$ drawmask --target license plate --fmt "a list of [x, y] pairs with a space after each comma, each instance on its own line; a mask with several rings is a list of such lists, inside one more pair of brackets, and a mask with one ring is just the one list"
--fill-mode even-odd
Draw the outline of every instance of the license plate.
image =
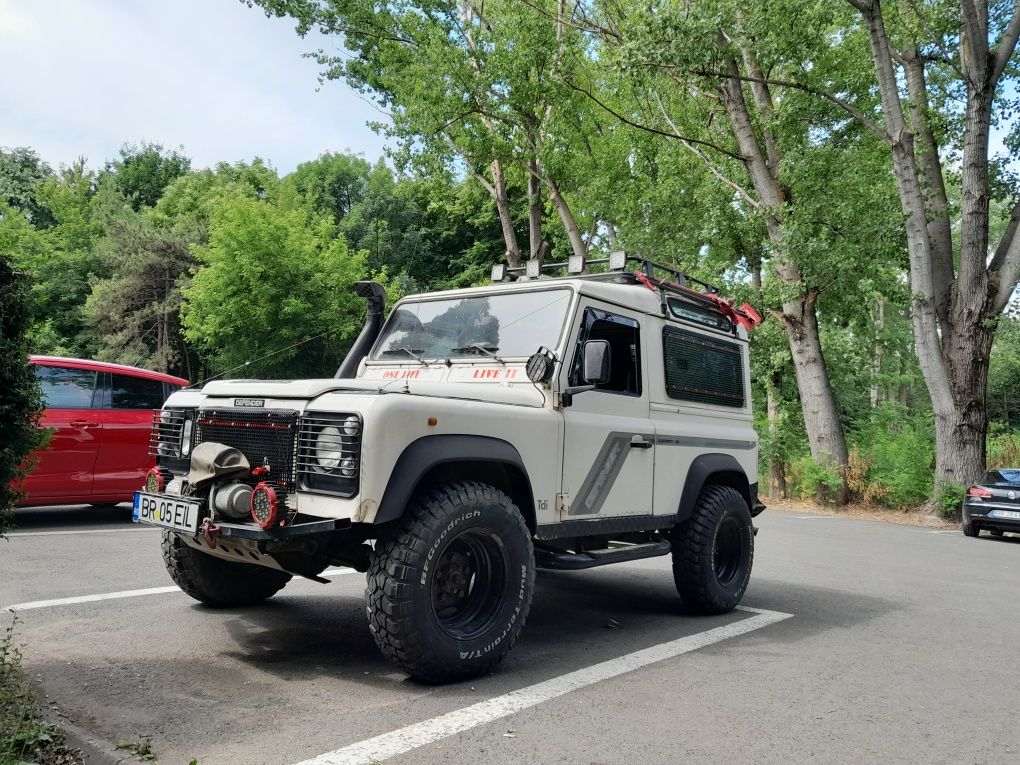
[[999, 510], [997, 509], [989, 512], [989, 517], [1016, 520], [1020, 520], [1020, 511]]
[[133, 497], [133, 521], [160, 526], [180, 531], [197, 532], [202, 502], [172, 496], [148, 494], [143, 492], [136, 492]]

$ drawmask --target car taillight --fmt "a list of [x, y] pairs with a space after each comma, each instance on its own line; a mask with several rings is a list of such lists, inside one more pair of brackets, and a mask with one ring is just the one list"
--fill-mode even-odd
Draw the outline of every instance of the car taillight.
[[158, 468], [152, 468], [147, 472], [143, 488], [147, 493], [161, 493], [164, 488], [164, 478]]
[[968, 489], [967, 494], [969, 496], [987, 499], [992, 498], [993, 494], [989, 490], [979, 486], [973, 486]]
[[260, 482], [255, 487], [252, 493], [250, 502], [252, 519], [262, 528], [267, 529], [273, 527], [278, 517], [278, 503], [276, 493], [272, 486], [264, 482]]

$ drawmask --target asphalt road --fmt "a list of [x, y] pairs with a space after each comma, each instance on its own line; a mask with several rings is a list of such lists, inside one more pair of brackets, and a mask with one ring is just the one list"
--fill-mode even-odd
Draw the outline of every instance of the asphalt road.
[[1020, 762], [1020, 683], [1016, 680], [1020, 640], [1020, 537], [967, 539], [963, 534], [843, 518], [769, 511], [760, 517], [754, 575], [743, 605], [753, 609], [715, 618], [694, 617], [678, 603], [666, 558], [569, 573], [540, 573], [532, 612], [521, 641], [495, 674], [466, 684], [434, 688], [411, 682], [380, 658], [366, 627], [361, 574], [337, 571], [328, 585], [296, 580], [263, 607], [213, 612], [173, 589], [159, 556], [159, 532], [132, 526], [123, 510], [21, 511], [18, 531], [0, 546], [0, 607], [20, 603], [18, 628], [27, 675], [69, 720], [106, 744], [149, 736], [161, 763], [331, 763], [384, 760], [407, 763], [593, 763], [873, 762], [980, 763]]

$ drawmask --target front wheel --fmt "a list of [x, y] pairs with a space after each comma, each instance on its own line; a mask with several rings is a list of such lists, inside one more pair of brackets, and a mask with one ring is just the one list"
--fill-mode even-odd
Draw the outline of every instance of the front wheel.
[[710, 485], [702, 489], [690, 518], [675, 527], [672, 533], [674, 581], [684, 603], [694, 611], [705, 614], [719, 614], [729, 612], [738, 605], [748, 585], [753, 562], [754, 530], [747, 504], [739, 492], [728, 486]]
[[200, 551], [186, 544], [177, 533], [164, 529], [162, 539], [162, 554], [167, 569], [172, 579], [186, 594], [208, 606], [215, 607], [233, 607], [250, 606], [263, 602], [285, 586], [292, 576], [288, 573], [258, 565], [232, 562]]
[[489, 485], [471, 482], [453, 482], [437, 487], [416, 497], [393, 533], [377, 542], [368, 574], [367, 611], [370, 628], [381, 652], [415, 679], [434, 683], [453, 682], [486, 673], [496, 666], [512, 648], [523, 627], [530, 608], [535, 578], [534, 554], [530, 534], [518, 509], [507, 496]]

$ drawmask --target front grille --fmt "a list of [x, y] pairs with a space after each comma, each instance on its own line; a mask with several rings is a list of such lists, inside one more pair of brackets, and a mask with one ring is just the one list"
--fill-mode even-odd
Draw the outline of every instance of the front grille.
[[285, 488], [292, 488], [294, 484], [295, 439], [297, 430], [297, 412], [290, 410], [251, 411], [243, 409], [226, 408], [200, 411], [198, 416], [196, 445], [207, 442], [216, 442], [238, 449], [248, 460], [251, 467], [268, 466], [270, 470], [268, 480]]
[[[300, 419], [297, 453], [296, 470], [299, 485], [304, 490], [346, 496], [357, 494], [360, 466], [362, 423], [360, 417], [354, 414], [308, 413]], [[326, 455], [326, 459], [320, 461], [319, 457]]]
[[172, 459], [180, 459], [183, 427], [186, 417], [186, 411], [178, 409], [166, 409], [153, 412], [153, 422], [149, 440], [148, 455], [154, 457], [162, 457]]

